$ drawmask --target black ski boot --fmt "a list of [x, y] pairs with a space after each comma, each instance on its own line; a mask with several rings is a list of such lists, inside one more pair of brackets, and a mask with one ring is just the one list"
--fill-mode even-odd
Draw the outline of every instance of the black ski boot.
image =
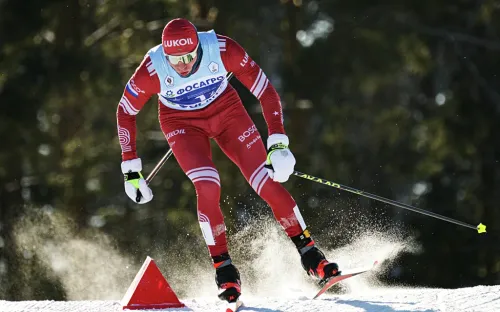
[[232, 263], [228, 253], [226, 253], [219, 256], [213, 257], [214, 265], [216, 269], [216, 273], [215, 280], [219, 290], [219, 299], [224, 300], [230, 303], [236, 302], [241, 294], [241, 284], [239, 272], [238, 270]]
[[301, 257], [301, 262], [303, 267], [309, 275], [313, 276], [320, 280], [320, 285], [322, 285], [331, 278], [340, 274], [339, 268], [336, 263], [327, 261], [324, 254], [316, 247], [314, 242], [310, 236], [309, 232], [306, 230], [301, 234], [291, 238], [298, 250]]

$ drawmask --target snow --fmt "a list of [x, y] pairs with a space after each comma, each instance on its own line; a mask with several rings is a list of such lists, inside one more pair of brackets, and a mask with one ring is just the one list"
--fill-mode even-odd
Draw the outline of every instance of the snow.
[[[450, 289], [422, 288], [381, 284], [379, 277], [386, 276], [397, 278], [405, 264], [397, 258], [402, 252], [417, 253], [422, 249], [411, 237], [399, 235], [397, 231], [369, 231], [365, 229], [344, 233], [350, 240], [341, 247], [333, 250], [323, 249], [328, 259], [335, 259], [343, 272], [373, 264], [374, 259], [381, 263], [373, 270], [342, 282], [342, 286], [313, 300], [318, 288], [305, 273], [301, 266], [297, 251], [283, 232], [274, 222], [260, 221], [232, 235], [233, 241], [241, 243], [231, 245], [233, 259], [241, 274], [243, 294], [241, 298], [245, 305], [241, 312], [275, 312], [282, 311], [305, 312], [329, 311], [344, 312], [408, 312], [412, 311], [439, 312], [471, 311], [500, 312], [500, 285]], [[72, 233], [62, 220], [52, 216], [49, 220], [43, 222], [38, 218], [36, 222], [23, 224], [19, 228], [17, 237], [19, 246], [24, 246], [28, 242], [35, 247], [31, 251], [64, 287], [67, 301], [0, 301], [0, 312], [39, 312], [43, 311], [68, 312], [99, 312], [122, 311], [121, 300], [140, 267], [127, 256], [114, 249], [105, 236], [90, 240], [81, 239]], [[192, 250], [199, 257], [163, 253], [163, 257], [151, 257], [159, 260], [160, 269], [172, 288], [187, 307], [182, 309], [165, 309], [160, 311], [176, 312], [185, 311], [225, 311], [225, 303], [218, 299], [213, 270], [209, 263], [202, 261], [205, 254]], [[48, 228], [57, 230], [50, 240], [47, 235], [40, 235]], [[196, 271], [196, 282], [189, 277]], [[319, 244], [326, 239], [318, 239]]]
[[[404, 312], [415, 311], [436, 312], [473, 311], [490, 312], [500, 311], [500, 286], [475, 286], [477, 287], [454, 289], [391, 288], [380, 287], [361, 292], [354, 291], [348, 294], [336, 295], [328, 294], [315, 300], [310, 299], [313, 294], [305, 292], [301, 294], [292, 292], [284, 292], [282, 296], [263, 297], [247, 296], [241, 296], [245, 306], [240, 310], [247, 312], [275, 312], [282, 311], [305, 312], [329, 311], [344, 312]], [[119, 301], [106, 300], [102, 301], [26, 301], [19, 302], [7, 301], [0, 301], [0, 311], [5, 312], [21, 311], [26, 312], [52, 311], [69, 312], [101, 312], [122, 311]], [[215, 298], [200, 297], [180, 299], [188, 307], [179, 309], [149, 310], [142, 311], [167, 311], [171, 312], [190, 311], [224, 311], [226, 304]]]

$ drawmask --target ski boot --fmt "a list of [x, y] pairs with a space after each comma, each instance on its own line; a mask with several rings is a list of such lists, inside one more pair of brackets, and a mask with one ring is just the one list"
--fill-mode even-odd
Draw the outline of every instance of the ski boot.
[[331, 278], [340, 274], [339, 268], [336, 263], [327, 261], [324, 254], [316, 247], [314, 242], [310, 236], [309, 232], [306, 230], [301, 234], [291, 238], [298, 250], [301, 257], [301, 262], [308, 275], [312, 276], [318, 279], [321, 286], [322, 286]]
[[219, 294], [218, 295], [219, 299], [227, 301], [229, 303], [237, 302], [239, 297], [241, 294], [241, 284], [239, 272], [238, 270], [232, 263], [228, 253], [225, 253], [219, 256], [213, 257], [214, 265], [216, 269], [216, 273], [215, 280], [219, 290]]

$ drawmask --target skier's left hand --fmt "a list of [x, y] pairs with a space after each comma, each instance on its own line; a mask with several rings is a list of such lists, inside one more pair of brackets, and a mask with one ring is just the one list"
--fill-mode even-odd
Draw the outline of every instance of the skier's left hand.
[[293, 173], [296, 162], [295, 158], [288, 147], [289, 143], [288, 137], [284, 134], [273, 134], [268, 137], [267, 141], [267, 145], [268, 151], [266, 162], [266, 166], [268, 173], [273, 180], [277, 182], [286, 182], [291, 174]]

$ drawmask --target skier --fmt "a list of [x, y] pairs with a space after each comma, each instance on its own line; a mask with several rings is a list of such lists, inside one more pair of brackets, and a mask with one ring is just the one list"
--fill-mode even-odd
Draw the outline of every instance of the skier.
[[[262, 70], [250, 57], [241, 46], [231, 38], [217, 34], [213, 31], [199, 32], [189, 20], [179, 18], [168, 22], [162, 33], [162, 43], [149, 50], [127, 84], [117, 109], [118, 134], [122, 152], [122, 169], [125, 179], [125, 192], [135, 202], [139, 190], [142, 194], [139, 204], [147, 203], [154, 197], [141, 172], [142, 164], [136, 152], [136, 115], [152, 95], [157, 94], [159, 99], [159, 119], [162, 130], [181, 168], [193, 183], [197, 194], [197, 208], [199, 223], [216, 271], [215, 277], [220, 299], [235, 302], [241, 294], [241, 283], [239, 273], [232, 261], [228, 252], [223, 216], [219, 205], [220, 195], [220, 181], [218, 172], [212, 161], [209, 140], [214, 139], [223, 151], [239, 168], [256, 193], [269, 204], [275, 217], [296, 246], [301, 258], [302, 265], [309, 275], [324, 280], [339, 274], [338, 264], [325, 260], [324, 255], [316, 246], [307, 229], [298, 207], [289, 193], [280, 183], [287, 181], [294, 169], [295, 159], [289, 148], [289, 138], [285, 135], [280, 97]], [[260, 102], [268, 128], [267, 151], [256, 127], [246, 111], [236, 91], [228, 82], [227, 73], [232, 73]]]

